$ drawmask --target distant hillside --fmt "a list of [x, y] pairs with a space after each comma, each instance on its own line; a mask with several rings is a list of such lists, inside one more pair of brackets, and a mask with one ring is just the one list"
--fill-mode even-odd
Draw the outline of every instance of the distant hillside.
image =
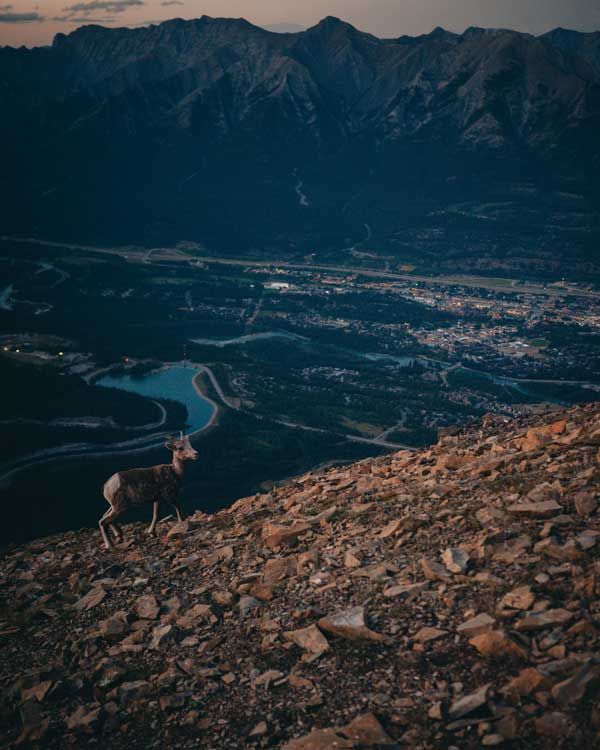
[[[0, 48], [0, 136], [11, 145], [0, 174], [4, 231], [102, 240], [166, 242], [195, 238], [219, 250], [260, 252], [271, 248], [283, 253], [337, 251], [364, 238], [364, 222], [374, 226], [374, 240], [400, 254], [415, 250], [415, 234], [425, 227], [438, 244], [437, 230], [448, 233], [446, 246], [433, 247], [433, 255], [462, 252], [454, 233], [482, 244], [482, 253], [549, 251], [564, 243], [577, 258], [595, 255], [600, 199], [600, 35], [560, 30], [538, 37], [512, 31], [472, 28], [460, 35], [438, 29], [424, 36], [381, 40], [331, 16], [301, 33], [273, 33], [242, 20], [203, 17], [195, 21], [176, 20], [136, 29], [87, 26], [57, 37], [50, 48]], [[492, 221], [497, 246], [485, 235]]]
[[304, 750], [400, 748], [477, 750], [497, 746], [531, 750], [593, 747], [598, 731], [597, 696], [600, 685], [598, 583], [600, 523], [598, 513], [600, 408], [595, 405], [513, 421], [491, 416], [471, 431], [445, 435], [432, 449], [398, 453], [304, 476], [268, 493], [239, 500], [232, 508], [209, 517], [198, 512], [181, 523], [162, 521], [158, 539], [149, 538], [141, 524], [127, 526], [125, 542], [106, 553], [97, 530], [71, 532], [6, 550], [0, 558], [1, 730], [7, 747], [214, 748], [274, 748]]

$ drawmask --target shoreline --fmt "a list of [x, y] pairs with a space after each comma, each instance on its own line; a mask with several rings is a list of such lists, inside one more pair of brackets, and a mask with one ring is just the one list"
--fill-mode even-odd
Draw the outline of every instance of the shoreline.
[[[168, 437], [170, 433], [165, 432], [146, 437], [135, 438], [131, 441], [119, 444], [108, 444], [105, 449], [94, 450], [94, 447], [90, 446], [90, 452], [86, 452], [84, 446], [79, 447], [85, 452], [60, 453], [63, 449], [68, 450], [69, 446], [61, 446], [45, 449], [45, 451], [57, 451], [54, 455], [42, 452], [39, 454], [39, 460], [34, 459], [35, 454], [23, 457], [24, 465], [14, 465], [0, 476], [0, 485], [7, 483], [15, 476], [27, 469], [36, 466], [55, 462], [104, 458], [108, 458], [116, 456], [142, 454], [162, 447], [164, 439]], [[208, 402], [212, 408], [212, 413], [208, 422], [203, 427], [188, 434], [191, 439], [216, 427], [221, 408], [217, 402], [203, 392], [201, 387], [195, 382], [198, 376], [206, 372], [204, 366], [189, 362], [190, 367], [197, 371], [190, 380], [193, 388], [199, 396]], [[165, 363], [151, 372], [161, 371], [176, 366], [181, 366], [181, 363]], [[132, 443], [139, 442], [144, 440], [151, 440], [150, 444], [133, 446]], [[113, 449], [119, 445], [124, 445], [123, 449]], [[73, 449], [77, 450], [77, 446], [73, 445]], [[131, 447], [126, 448], [128, 442]]]
[[206, 374], [205, 370], [201, 370], [193, 376], [191, 381], [194, 389], [197, 393], [200, 396], [212, 406], [213, 410], [210, 418], [206, 425], [199, 430], [189, 435], [193, 437], [212, 430], [218, 426], [218, 421], [223, 407], [218, 404], [215, 400], [210, 397], [203, 386], [198, 382], [201, 376]]
[[[154, 435], [142, 436], [119, 443], [108, 444], [103, 448], [88, 444], [75, 444], [44, 449], [37, 454], [26, 456], [10, 465], [0, 477], [0, 486], [10, 484], [11, 479], [31, 467], [57, 462], [105, 458], [128, 455], [137, 455], [147, 453], [162, 447], [164, 439], [171, 433], [162, 432]], [[212, 412], [208, 421], [201, 428], [189, 433], [189, 437], [193, 439], [216, 428], [221, 411], [225, 407], [237, 411], [240, 407], [224, 394], [211, 369], [206, 365], [186, 360], [182, 362], [166, 362], [150, 370], [146, 374], [167, 370], [173, 367], [188, 367], [195, 371], [190, 381], [196, 394], [210, 404]], [[371, 439], [353, 435], [343, 435], [346, 439], [354, 442], [374, 444], [384, 449], [401, 450], [414, 450], [413, 446], [407, 446], [400, 444], [389, 444], [384, 441], [378, 443]], [[199, 383], [199, 375], [206, 375], [222, 404], [207, 394], [207, 389]], [[91, 384], [95, 382], [98, 377], [109, 373], [121, 365], [116, 363], [114, 365], [92, 373]], [[313, 429], [318, 432], [327, 431], [288, 423], [275, 419], [276, 423], [292, 428]]]

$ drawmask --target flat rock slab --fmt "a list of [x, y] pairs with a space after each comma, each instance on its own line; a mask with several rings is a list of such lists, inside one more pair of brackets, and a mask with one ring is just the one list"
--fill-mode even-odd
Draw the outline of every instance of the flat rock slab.
[[78, 610], [89, 610], [101, 603], [105, 598], [107, 594], [106, 590], [102, 587], [96, 587], [92, 589], [84, 596], [75, 603], [74, 607]]
[[546, 518], [562, 511], [562, 507], [554, 500], [537, 502], [527, 502], [514, 504], [508, 507], [507, 511], [513, 514], [537, 518]]
[[483, 632], [491, 629], [495, 623], [495, 619], [486, 613], [482, 613], [460, 624], [457, 628], [457, 632], [468, 637], [473, 637]]
[[400, 584], [391, 586], [383, 590], [384, 596], [388, 598], [405, 597], [410, 598], [426, 590], [429, 586], [429, 582], [420, 582], [422, 583], [408, 584]]
[[210, 605], [200, 603], [193, 606], [179, 617], [176, 622], [179, 627], [188, 628], [192, 628], [197, 626], [199, 622], [210, 619], [213, 613]]
[[534, 604], [536, 597], [532, 591], [530, 586], [522, 586], [517, 588], [516, 588], [504, 595], [499, 604], [500, 608], [503, 609], [529, 610]]
[[234, 556], [234, 552], [233, 547], [229, 546], [226, 546], [219, 548], [205, 558], [203, 562], [204, 566], [210, 566], [227, 561], [232, 560]]
[[301, 648], [314, 654], [322, 654], [330, 648], [329, 643], [323, 634], [316, 625], [312, 625], [306, 628], [293, 631], [289, 631], [285, 632], [285, 638], [294, 642]]
[[340, 731], [347, 737], [359, 743], [359, 746], [372, 746], [380, 748], [395, 744], [394, 740], [387, 734], [378, 720], [372, 713], [367, 713], [356, 718]]
[[296, 575], [297, 571], [297, 560], [295, 555], [291, 555], [287, 557], [275, 558], [266, 561], [264, 566], [262, 579], [263, 583], [270, 584], [277, 583], [289, 577]]
[[506, 517], [505, 513], [493, 507], [486, 507], [477, 511], [475, 515], [482, 528], [486, 529], [490, 527], [498, 526], [504, 522]]
[[563, 625], [571, 621], [573, 617], [573, 613], [561, 608], [558, 608], [528, 615], [528, 616], [518, 621], [515, 625], [515, 629], [523, 632], [539, 630], [549, 627], [554, 627]]
[[311, 530], [311, 524], [305, 523], [296, 524], [288, 527], [269, 523], [262, 528], [262, 536], [265, 543], [269, 548], [274, 549], [283, 545], [288, 545], [293, 543], [302, 535]]
[[489, 690], [492, 683], [487, 683], [475, 691], [457, 700], [450, 706], [449, 713], [452, 718], [459, 719], [477, 710], [486, 704]]
[[296, 739], [294, 739], [284, 745], [282, 750], [354, 750], [356, 746], [353, 740], [348, 739], [340, 735], [337, 730], [333, 729], [312, 730], [309, 735]]
[[518, 703], [520, 698], [531, 695], [538, 691], [546, 689], [552, 684], [548, 678], [535, 668], [525, 668], [506, 685], [502, 689], [502, 693], [514, 702]]
[[427, 643], [440, 638], [447, 635], [447, 631], [432, 627], [423, 627], [414, 635], [414, 640], [420, 643]]
[[390, 537], [396, 534], [402, 530], [404, 521], [397, 519], [391, 521], [379, 532], [378, 537], [381, 539], [385, 539]]
[[366, 640], [389, 643], [388, 637], [372, 630], [366, 626], [364, 608], [357, 606], [320, 619], [318, 624], [321, 629], [334, 635], [351, 640]]
[[421, 567], [425, 576], [428, 580], [435, 581], [435, 580], [446, 581], [451, 578], [451, 574], [445, 566], [441, 564], [424, 557], [420, 560]]
[[371, 713], [367, 713], [356, 718], [344, 727], [312, 730], [309, 734], [301, 738], [292, 740], [283, 746], [282, 750], [353, 750], [381, 748], [394, 748], [398, 747], [397, 743], [389, 736], [375, 716]]
[[516, 660], [523, 660], [527, 658], [527, 651], [520, 645], [507, 636], [503, 630], [496, 630], [494, 631], [485, 631], [471, 638], [469, 643], [483, 655], [490, 658], [496, 658], [503, 657]]

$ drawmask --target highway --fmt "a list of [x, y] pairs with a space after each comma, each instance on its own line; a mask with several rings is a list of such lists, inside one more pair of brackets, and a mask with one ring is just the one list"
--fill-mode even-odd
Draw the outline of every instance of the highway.
[[52, 241], [35, 238], [14, 237], [3, 235], [0, 240], [25, 243], [105, 254], [118, 255], [132, 262], [186, 262], [197, 261], [207, 263], [246, 267], [267, 268], [274, 266], [296, 270], [351, 274], [357, 274], [364, 277], [452, 286], [458, 285], [468, 288], [489, 290], [509, 294], [528, 294], [555, 297], [571, 296], [589, 298], [600, 298], [600, 291], [581, 289], [565, 289], [558, 287], [526, 282], [522, 283], [513, 279], [465, 275], [442, 275], [430, 276], [419, 274], [405, 273], [347, 265], [314, 264], [299, 263], [277, 258], [261, 260], [190, 254], [176, 248], [153, 248], [149, 249], [132, 246], [126, 247], [100, 247]]

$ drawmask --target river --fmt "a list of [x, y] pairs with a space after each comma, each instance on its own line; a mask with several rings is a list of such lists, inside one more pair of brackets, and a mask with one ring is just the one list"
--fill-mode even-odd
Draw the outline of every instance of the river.
[[[384, 353], [377, 353], [361, 352], [350, 349], [343, 349], [346, 353], [371, 362], [393, 362], [403, 368], [407, 368], [419, 363], [427, 367], [436, 369], [443, 374], [457, 371], [470, 374], [498, 385], [503, 386], [532, 399], [544, 400], [545, 396], [540, 396], [536, 391], [536, 386], [555, 382], [560, 385], [562, 381], [553, 381], [541, 379], [515, 378], [499, 375], [460, 363], [453, 363], [420, 355], [395, 355]], [[236, 345], [242, 345], [266, 339], [280, 338], [299, 343], [311, 342], [310, 338], [289, 332], [268, 331], [259, 333], [250, 334], [228, 339], [208, 339], [204, 338], [190, 339], [192, 343], [220, 348]], [[564, 386], [577, 386], [583, 389], [599, 390], [600, 385], [585, 381], [564, 381]]]
[[309, 340], [305, 337], [293, 333], [272, 331], [244, 335], [238, 337], [226, 339], [213, 339], [201, 338], [189, 339], [193, 343], [205, 346], [212, 346], [218, 348], [224, 348], [228, 346], [241, 345], [257, 341], [275, 338], [280, 338], [298, 342], [305, 342]]

